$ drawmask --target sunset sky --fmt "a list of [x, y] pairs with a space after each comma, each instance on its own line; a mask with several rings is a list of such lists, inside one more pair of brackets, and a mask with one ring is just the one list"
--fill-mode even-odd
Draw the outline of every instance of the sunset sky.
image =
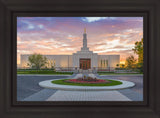
[[90, 50], [101, 55], [105, 54], [106, 55], [110, 55], [119, 54], [121, 63], [123, 63], [128, 56], [133, 55], [137, 57], [132, 50], [136, 41], [140, 41], [143, 36], [143, 17], [18, 17], [17, 20], [17, 64], [21, 63], [20, 62], [20, 54], [31, 54], [36, 53], [52, 55], [53, 54], [71, 54], [79, 51], [83, 44], [83, 36], [84, 28], [86, 28], [88, 44]]

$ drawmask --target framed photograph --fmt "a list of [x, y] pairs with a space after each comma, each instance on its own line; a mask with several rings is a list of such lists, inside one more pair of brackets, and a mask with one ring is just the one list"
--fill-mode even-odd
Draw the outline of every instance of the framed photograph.
[[83, 101], [135, 101], [143, 101], [143, 22], [144, 16], [124, 17], [117, 16], [101, 17], [102, 16], [94, 17], [33, 17], [18, 17], [17, 18], [17, 101]]
[[160, 106], [159, 102], [160, 96], [158, 93], [160, 83], [158, 70], [159, 64], [159, 56], [158, 52], [159, 48], [159, 24], [160, 18], [158, 14], [160, 5], [159, 1], [153, 1], [149, 0], [144, 2], [143, 0], [137, 1], [125, 1], [121, 0], [107, 1], [102, 0], [98, 1], [93, 1], [87, 0], [86, 2], [78, 1], [45, 1], [41, 0], [38, 2], [21, 0], [9, 1], [4, 0], [0, 2], [0, 23], [1, 27], [0, 34], [0, 61], [0, 82], [1, 86], [0, 109], [0, 116], [3, 118], [26, 117], [60, 117], [103, 117], [114, 118], [118, 117], [129, 118], [138, 118], [142, 117], [151, 118], [156, 118], [160, 117]]

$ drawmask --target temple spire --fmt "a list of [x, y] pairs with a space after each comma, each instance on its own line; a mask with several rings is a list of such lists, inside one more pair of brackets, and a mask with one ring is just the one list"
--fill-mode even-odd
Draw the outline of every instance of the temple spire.
[[86, 28], [84, 28], [83, 41], [83, 47], [80, 49], [83, 50], [88, 51], [89, 49], [87, 46], [87, 39]]
[[86, 28], [84, 28], [84, 33], [86, 33]]

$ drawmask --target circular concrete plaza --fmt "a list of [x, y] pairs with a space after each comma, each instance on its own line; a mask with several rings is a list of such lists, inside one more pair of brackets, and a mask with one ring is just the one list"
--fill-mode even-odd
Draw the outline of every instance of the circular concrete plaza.
[[20, 101], [143, 101], [143, 76], [141, 75], [130, 75], [110, 76], [98, 76], [98, 78], [105, 79], [109, 79], [129, 81], [135, 83], [135, 86], [131, 87], [133, 88], [128, 88], [119, 90], [115, 90], [91, 91], [76, 91], [66, 90], [50, 89], [42, 87], [39, 86], [39, 83], [43, 81], [59, 79], [75, 78], [75, 75], [70, 76], [62, 75], [64, 76], [48, 75], [18, 75], [17, 78], [17, 100]]
[[47, 81], [43, 81], [39, 83], [40, 86], [45, 88], [54, 89], [62, 90], [77, 91], [102, 91], [113, 90], [117, 90], [129, 88], [134, 86], [136, 85], [132, 82], [121, 80], [117, 80], [123, 83], [121, 85], [109, 86], [79, 86], [71, 85], [67, 85], [53, 84], [52, 81], [54, 80], [45, 80]]

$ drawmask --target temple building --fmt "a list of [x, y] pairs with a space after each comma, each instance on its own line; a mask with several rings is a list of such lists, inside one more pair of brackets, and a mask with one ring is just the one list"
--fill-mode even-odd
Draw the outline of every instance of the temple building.
[[[120, 55], [98, 55], [97, 53], [93, 53], [95, 52], [89, 50], [89, 47], [87, 47], [87, 36], [86, 29], [84, 30], [83, 39], [83, 47], [81, 47], [81, 50], [76, 52], [71, 55], [42, 55], [45, 56], [47, 58], [48, 62], [49, 63], [45, 66], [49, 68], [51, 65], [55, 67], [56, 70], [61, 69], [69, 68], [72, 69], [79, 69], [86, 70], [96, 68], [103, 68], [101, 69], [108, 68], [114, 68], [118, 67], [116, 65], [120, 63]], [[31, 56], [26, 54], [24, 55], [25, 54], [21, 55], [20, 67], [23, 68], [28, 68], [27, 64], [28, 62], [28, 57]]]

